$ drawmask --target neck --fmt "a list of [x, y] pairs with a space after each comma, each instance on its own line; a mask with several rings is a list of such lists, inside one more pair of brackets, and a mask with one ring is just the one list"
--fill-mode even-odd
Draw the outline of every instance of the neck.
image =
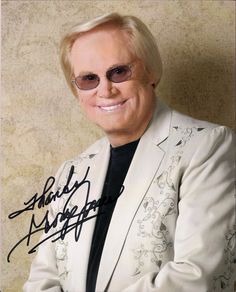
[[137, 135], [137, 136], [128, 137], [124, 136], [120, 137], [121, 136], [117, 137], [110, 137], [108, 136], [109, 141], [111, 145], [113, 148], [117, 147], [130, 143], [139, 139], [142, 135], [141, 136]]
[[141, 127], [140, 128], [138, 131], [133, 132], [133, 133], [128, 130], [126, 131], [121, 131], [119, 134], [118, 132], [112, 133], [106, 133], [107, 136], [110, 143], [112, 147], [118, 147], [132, 142], [137, 140], [141, 138], [145, 131], [148, 126], [151, 119]]

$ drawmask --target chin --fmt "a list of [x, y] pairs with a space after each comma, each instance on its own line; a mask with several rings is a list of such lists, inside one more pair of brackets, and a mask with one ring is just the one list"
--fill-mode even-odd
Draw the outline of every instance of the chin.
[[98, 125], [105, 133], [106, 134], [113, 134], [118, 133], [122, 130], [117, 127], [111, 126], [109, 127], [108, 125], [104, 126]]
[[117, 126], [111, 125], [109, 126], [108, 124], [104, 125], [98, 124], [98, 126], [102, 129], [104, 133], [108, 135], [112, 135], [117, 134], [115, 135], [126, 132], [127, 130], [124, 129], [128, 129], [120, 126], [121, 125]]

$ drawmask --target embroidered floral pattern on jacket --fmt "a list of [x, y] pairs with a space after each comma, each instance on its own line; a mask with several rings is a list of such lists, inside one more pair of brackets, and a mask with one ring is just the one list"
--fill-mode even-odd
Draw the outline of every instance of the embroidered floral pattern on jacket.
[[[66, 237], [63, 239], [58, 239], [55, 243], [56, 258], [57, 262], [60, 280], [63, 283], [66, 279], [68, 275], [69, 271], [67, 266], [68, 264], [68, 257], [67, 253], [68, 243]], [[57, 189], [59, 191], [65, 186], [68, 179], [69, 174], [72, 164], [74, 167], [74, 173], [77, 174], [80, 165], [82, 161], [87, 159], [91, 160], [97, 154], [86, 154], [88, 155], [81, 156], [77, 158], [78, 159], [72, 161], [72, 160], [67, 162], [64, 167], [64, 173], [66, 173], [62, 180], [61, 178], [59, 181]], [[65, 196], [61, 196], [56, 206], [54, 206], [55, 210], [53, 211], [57, 214], [62, 210], [68, 198]], [[56, 231], [60, 231], [64, 222], [60, 222], [60, 219], [56, 227]], [[71, 200], [70, 200], [67, 206], [70, 210], [71, 209], [75, 206], [74, 205]], [[73, 180], [71, 183], [73, 184]]]
[[167, 221], [172, 216], [177, 217], [178, 191], [172, 180], [172, 174], [178, 165], [181, 159], [183, 153], [183, 149], [195, 134], [195, 133], [203, 130], [204, 128], [195, 127], [189, 128], [173, 127], [174, 131], [181, 133], [181, 139], [176, 144], [176, 152], [169, 158], [169, 165], [163, 173], [152, 182], [158, 186], [160, 196], [157, 199], [152, 197], [146, 197], [142, 203], [142, 211], [143, 217], [137, 221], [138, 227], [138, 236], [145, 238], [145, 237], [153, 239], [151, 242], [151, 246], [148, 246], [143, 243], [140, 244], [139, 248], [133, 250], [134, 256], [137, 262], [137, 266], [134, 275], [140, 274], [146, 261], [153, 263], [160, 269], [163, 262], [163, 256], [167, 249], [173, 247], [173, 241], [169, 234]]
[[236, 252], [234, 248], [235, 247], [236, 235], [236, 230], [232, 230], [225, 236], [226, 244], [224, 251], [225, 257], [224, 266], [224, 273], [216, 277], [214, 277], [213, 282], [213, 289], [210, 291], [222, 291], [229, 287], [230, 282], [234, 274], [236, 277], [235, 273], [236, 263]]
[[[149, 260], [160, 268], [162, 264], [162, 254], [166, 251], [168, 247], [172, 247], [172, 243], [168, 237], [169, 232], [165, 223], [165, 217], [170, 215], [175, 212], [173, 199], [169, 197], [162, 201], [155, 200], [151, 197], [148, 197], [143, 200], [142, 206], [144, 209], [144, 218], [137, 220], [138, 226], [138, 236], [145, 238], [146, 237], [153, 239], [151, 242], [151, 246], [147, 246], [141, 243], [140, 248], [133, 251], [136, 259], [138, 263], [138, 267], [136, 269], [135, 274], [139, 274], [141, 271], [141, 267], [144, 266], [144, 262], [148, 257]], [[166, 211], [163, 214], [163, 208]]]
[[192, 137], [194, 136], [196, 132], [199, 132], [205, 129], [201, 127], [182, 128], [182, 127], [175, 126], [177, 127], [172, 127], [177, 131], [181, 131], [182, 138], [177, 142], [176, 146], [180, 146], [181, 144], [181, 147], [185, 146], [185, 145], [191, 138]]
[[66, 266], [67, 264], [67, 258], [68, 260], [67, 253], [67, 247], [68, 243], [61, 239], [60, 239], [56, 241], [56, 248], [55, 246], [57, 264], [59, 268], [59, 276], [61, 281], [64, 281], [66, 278], [68, 274], [68, 271]]

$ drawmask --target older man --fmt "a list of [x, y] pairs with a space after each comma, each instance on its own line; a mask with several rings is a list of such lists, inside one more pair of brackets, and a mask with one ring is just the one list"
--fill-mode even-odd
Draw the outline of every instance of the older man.
[[[38, 254], [32, 265], [30, 276], [24, 287], [25, 291], [75, 292], [86, 291], [133, 291], [182, 292], [233, 291], [234, 265], [233, 261], [235, 236], [234, 225], [234, 206], [233, 135], [231, 131], [224, 127], [192, 119], [168, 108], [156, 99], [154, 90], [160, 80], [162, 70], [160, 57], [154, 38], [144, 24], [135, 17], [110, 14], [76, 26], [63, 39], [61, 49], [62, 67], [69, 85], [89, 119], [103, 129], [106, 137], [98, 141], [78, 157], [63, 164], [57, 175], [55, 192], [67, 188], [64, 195], [59, 196], [50, 209], [51, 222], [60, 215], [60, 220], [48, 231], [57, 236], [47, 240], [40, 246]], [[65, 233], [58, 237], [62, 229]], [[43, 238], [49, 235], [44, 233]]]

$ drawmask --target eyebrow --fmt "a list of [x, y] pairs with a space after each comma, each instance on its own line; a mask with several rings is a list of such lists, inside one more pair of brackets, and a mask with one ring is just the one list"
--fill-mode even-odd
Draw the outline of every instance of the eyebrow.
[[[106, 71], [106, 72], [116, 68], [117, 67], [122, 66], [126, 66], [127, 64], [127, 66], [131, 64], [131, 62], [127, 63], [118, 63], [114, 64], [109, 67], [108, 68]], [[98, 74], [91, 71], [83, 71], [79, 73], [80, 74], [76, 76], [79, 76], [89, 75], [91, 74], [98, 75]]]
[[115, 64], [109, 67], [107, 70], [108, 71], [120, 66], [127, 66], [131, 63], [119, 63]]

